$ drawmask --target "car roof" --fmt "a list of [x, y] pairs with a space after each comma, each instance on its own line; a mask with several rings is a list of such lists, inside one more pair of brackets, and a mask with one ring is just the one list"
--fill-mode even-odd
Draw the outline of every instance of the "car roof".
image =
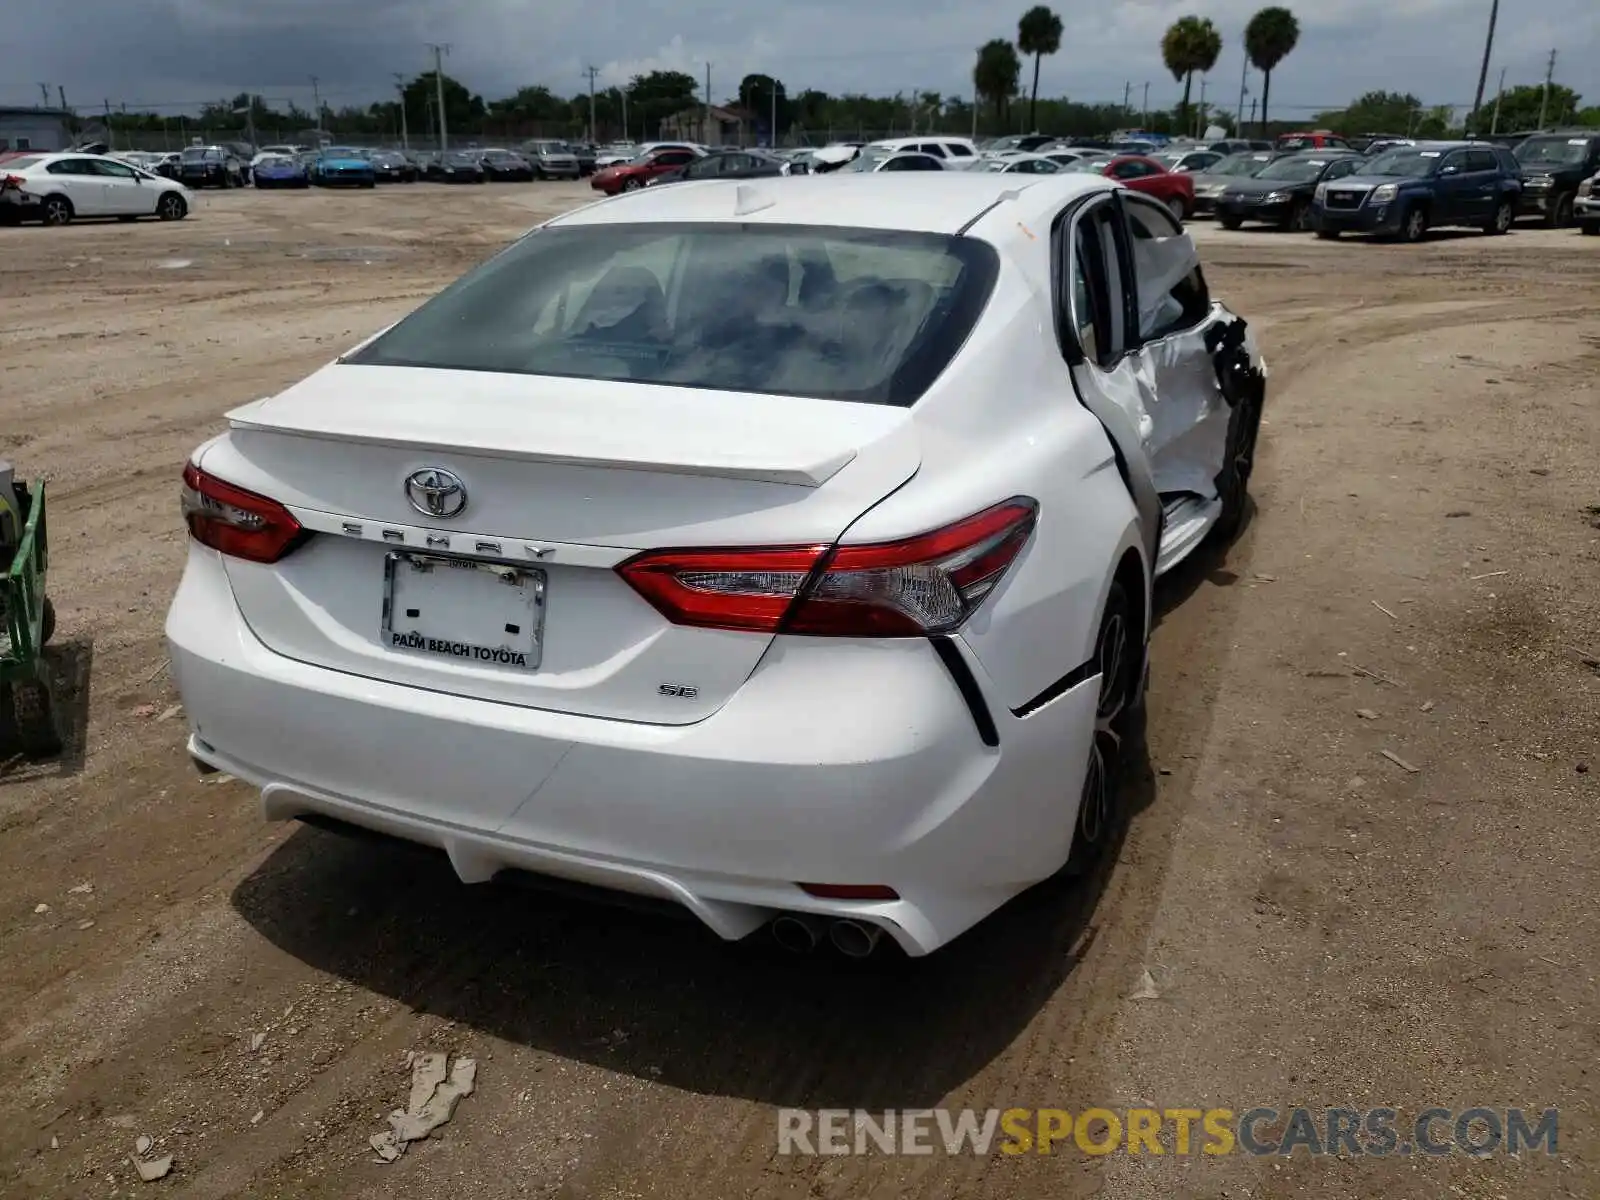
[[955, 143], [969, 146], [973, 145], [971, 138], [941, 134], [927, 134], [925, 135], [908, 136], [877, 140], [867, 144], [874, 148], [896, 148], [901, 146], [923, 144], [932, 142]]
[[[953, 234], [963, 231], [1002, 201], [1010, 198], [1037, 219], [1039, 203], [1047, 199], [1052, 212], [1078, 195], [1117, 186], [1101, 176], [1084, 174], [1024, 175], [977, 172], [948, 172], [936, 183], [921, 175], [881, 172], [769, 178], [730, 188], [722, 181], [690, 182], [666, 189], [643, 189], [567, 212], [546, 223], [550, 228], [640, 222], [696, 222], [792, 225]], [[765, 207], [741, 204], [741, 196], [751, 196]]]

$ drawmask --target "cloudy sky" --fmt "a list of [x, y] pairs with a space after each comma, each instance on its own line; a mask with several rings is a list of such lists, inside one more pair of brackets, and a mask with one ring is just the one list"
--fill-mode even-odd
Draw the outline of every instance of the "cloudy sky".
[[[63, 87], [75, 107], [99, 106], [103, 101], [175, 111], [243, 90], [309, 105], [313, 74], [330, 104], [363, 103], [392, 94], [393, 73], [426, 69], [430, 41], [451, 45], [446, 70], [491, 99], [532, 83], [570, 94], [586, 89], [585, 66], [598, 67], [600, 87], [656, 67], [685, 70], [701, 78], [712, 63], [712, 92], [721, 101], [749, 71], [772, 72], [794, 90], [967, 93], [975, 47], [993, 36], [1015, 36], [1015, 18], [998, 5], [950, 0], [816, 0], [764, 3], [738, 0], [203, 0], [11, 0], [11, 20], [1, 23], [6, 71], [0, 72], [0, 103], [38, 103], [40, 83]], [[1371, 89], [1410, 90], [1429, 104], [1471, 104], [1491, 0], [1320, 0], [1301, 9], [1301, 45], [1277, 72], [1272, 111], [1283, 118], [1341, 105]], [[1224, 34], [1224, 48], [1207, 96], [1237, 105], [1244, 24], [1263, 0], [1117, 0], [1093, 5], [1058, 4], [1067, 26], [1061, 51], [1042, 66], [1041, 94], [1120, 103], [1127, 83], [1138, 107], [1147, 81], [1152, 108], [1175, 103], [1179, 90], [1159, 60], [1161, 30], [1186, 12], [1209, 16]], [[1559, 47], [1555, 78], [1600, 103], [1600, 3], [1595, 0], [1508, 0], [1502, 8], [1488, 90], [1505, 68], [1508, 85], [1542, 82], [1549, 49]]]

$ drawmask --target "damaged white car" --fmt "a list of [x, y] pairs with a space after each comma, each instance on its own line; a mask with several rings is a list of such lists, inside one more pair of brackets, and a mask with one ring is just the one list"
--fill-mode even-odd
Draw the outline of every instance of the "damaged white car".
[[1244, 322], [1211, 299], [1191, 242], [1161, 205], [1099, 177], [965, 174], [930, 185], [889, 175], [693, 183], [603, 201], [549, 221], [375, 338], [282, 393], [232, 412], [230, 430], [199, 448], [183, 473], [190, 558], [166, 626], [197, 762], [259, 786], [265, 816], [353, 826], [441, 848], [468, 883], [513, 869], [673, 901], [731, 940], [769, 928], [784, 946], [864, 955], [891, 941], [912, 956], [934, 951], [1034, 883], [1089, 862], [1114, 837], [1117, 776], [1142, 710], [1153, 579], [1242, 515], [1266, 377]]

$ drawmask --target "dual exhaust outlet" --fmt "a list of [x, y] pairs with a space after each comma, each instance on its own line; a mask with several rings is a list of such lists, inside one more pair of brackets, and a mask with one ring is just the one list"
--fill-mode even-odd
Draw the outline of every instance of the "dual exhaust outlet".
[[827, 921], [805, 914], [782, 914], [772, 922], [771, 929], [775, 942], [792, 953], [803, 954], [812, 952], [826, 938], [838, 952], [852, 959], [864, 959], [872, 955], [882, 937], [883, 931], [878, 926], [847, 918], [840, 918]]

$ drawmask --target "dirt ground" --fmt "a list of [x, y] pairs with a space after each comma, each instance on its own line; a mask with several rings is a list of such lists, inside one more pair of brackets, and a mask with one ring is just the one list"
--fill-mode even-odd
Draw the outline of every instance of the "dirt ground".
[[[1562, 230], [1437, 237], [1412, 248], [1201, 228], [1212, 289], [1255, 323], [1272, 369], [1254, 516], [1239, 541], [1167, 581], [1154, 648], [1149, 765], [1129, 786], [1130, 825], [1114, 865], [1088, 884], [1030, 894], [931, 960], [855, 964], [719, 943], [693, 925], [495, 886], [464, 888], [433, 858], [262, 821], [244, 784], [202, 781], [187, 762], [160, 630], [185, 549], [176, 500], [181, 462], [230, 407], [291, 383], [587, 188], [507, 187], [212, 196], [185, 223], [0, 229], [0, 455], [50, 479], [59, 669], [74, 735], [63, 764], [0, 764], [0, 1187], [6, 1197], [812, 1197], [1510, 1197], [1600, 1194], [1598, 844], [1600, 652], [1600, 241]], [[809, 1158], [777, 1155], [775, 1108], [1140, 1106], [1561, 1107], [1558, 1155], [1377, 1159], [1055, 1155]], [[367, 1141], [408, 1090], [408, 1050], [475, 1054], [479, 1086], [450, 1124], [392, 1166], [375, 1165]], [[127, 1156], [141, 1133], [177, 1163], [162, 1183], [139, 1183]]]

